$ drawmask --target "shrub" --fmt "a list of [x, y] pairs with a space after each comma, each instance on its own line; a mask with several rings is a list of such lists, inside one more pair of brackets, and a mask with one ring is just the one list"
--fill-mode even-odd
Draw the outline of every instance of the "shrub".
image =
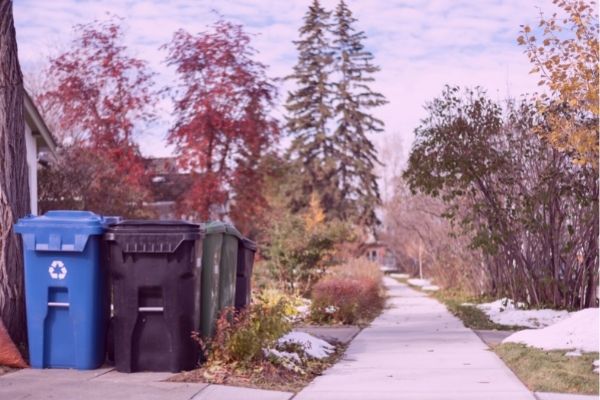
[[377, 265], [364, 259], [350, 261], [346, 264], [332, 268], [328, 275], [321, 279], [313, 288], [312, 293], [311, 318], [316, 322], [337, 322], [347, 324], [361, 323], [372, 318], [378, 314], [382, 308], [384, 302], [381, 279], [382, 274]]
[[273, 220], [268, 232], [264, 247], [261, 254], [264, 255], [266, 264], [274, 279], [281, 284], [283, 289], [289, 293], [309, 294], [312, 287], [333, 263], [337, 243], [352, 240], [352, 233], [348, 225], [339, 221], [325, 221], [311, 214], [318, 214], [317, 210], [309, 210], [309, 212], [302, 214], [285, 213], [281, 218]]
[[262, 290], [257, 296], [257, 300], [261, 303], [270, 308], [274, 307], [281, 303], [283, 315], [290, 321], [296, 319], [300, 313], [298, 307], [303, 306], [307, 300], [295, 295], [286, 293], [280, 290], [271, 288]]
[[260, 301], [256, 302], [243, 311], [237, 313], [231, 308], [225, 309], [217, 322], [216, 335], [205, 345], [206, 356], [209, 363], [232, 363], [247, 364], [264, 359], [263, 349], [273, 347], [277, 339], [287, 333], [291, 328], [290, 323], [285, 315], [285, 310], [290, 306], [285, 298], [280, 299], [276, 304], [268, 304]]

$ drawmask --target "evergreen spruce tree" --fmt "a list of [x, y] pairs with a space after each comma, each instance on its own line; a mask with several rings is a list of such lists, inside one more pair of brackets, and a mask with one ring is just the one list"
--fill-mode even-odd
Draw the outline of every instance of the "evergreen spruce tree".
[[355, 30], [353, 26], [356, 21], [345, 2], [341, 0], [335, 11], [333, 31], [334, 38], [336, 80], [334, 96], [336, 127], [333, 137], [333, 145], [337, 154], [337, 179], [339, 198], [333, 209], [337, 211], [338, 217], [371, 227], [377, 224], [375, 209], [381, 202], [377, 180], [374, 170], [378, 162], [375, 147], [366, 134], [383, 131], [383, 122], [370, 114], [369, 110], [387, 103], [385, 96], [370, 89], [369, 83], [374, 81], [373, 74], [379, 71], [379, 67], [373, 64], [373, 55], [364, 48], [363, 41], [367, 38], [364, 32]]
[[292, 193], [293, 208], [298, 209], [307, 206], [312, 193], [318, 194], [323, 210], [328, 212], [333, 204], [337, 185], [331, 182], [337, 171], [330, 127], [334, 111], [332, 106], [333, 86], [330, 80], [333, 64], [333, 51], [330, 41], [330, 13], [323, 8], [318, 0], [313, 0], [304, 18], [304, 23], [300, 30], [300, 39], [294, 42], [298, 52], [298, 60], [291, 75], [286, 78], [295, 82], [296, 88], [288, 94], [286, 105], [287, 130], [293, 136], [289, 155], [299, 175], [299, 189]]

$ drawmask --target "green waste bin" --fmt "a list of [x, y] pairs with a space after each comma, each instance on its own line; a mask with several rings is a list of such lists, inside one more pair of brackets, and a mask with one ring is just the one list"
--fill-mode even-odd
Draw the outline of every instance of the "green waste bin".
[[220, 222], [211, 222], [201, 225], [204, 235], [202, 261], [201, 284], [201, 313], [200, 330], [202, 337], [209, 338], [214, 336], [217, 320], [221, 311], [227, 307], [233, 307], [235, 303], [236, 277], [239, 241], [243, 238], [240, 233], [232, 224]]
[[236, 310], [241, 310], [246, 308], [250, 304], [251, 298], [251, 280], [255, 254], [257, 250], [256, 243], [246, 238], [239, 241], [238, 258], [236, 281], [236, 297], [235, 306]]

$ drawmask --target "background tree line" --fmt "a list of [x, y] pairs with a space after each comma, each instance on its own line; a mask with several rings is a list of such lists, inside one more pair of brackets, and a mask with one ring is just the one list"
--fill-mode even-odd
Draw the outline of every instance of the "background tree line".
[[[372, 63], [373, 57], [364, 47], [365, 33], [354, 30], [356, 21], [345, 2], [341, 1], [332, 15], [315, 0], [309, 8], [297, 42], [298, 62], [288, 79], [296, 85], [286, 101], [286, 124], [272, 117], [278, 96], [278, 88], [274, 79], [267, 76], [267, 66], [257, 61], [251, 39], [242, 26], [220, 19], [208, 31], [192, 34], [180, 28], [164, 46], [166, 64], [174, 69], [178, 80], [167, 87], [156, 87], [156, 75], [146, 61], [132, 56], [124, 43], [123, 20], [117, 17], [76, 26], [72, 43], [67, 50], [50, 58], [47, 70], [30, 80], [31, 90], [62, 145], [58, 162], [52, 167], [42, 171], [40, 194], [43, 208], [86, 208], [100, 213], [137, 217], [151, 216], [152, 212], [145, 204], [152, 201], [148, 172], [137, 144], [146, 138], [142, 128], [157, 121], [157, 101], [164, 96], [172, 101], [174, 122], [167, 135], [167, 143], [174, 146], [179, 169], [192, 175], [191, 184], [177, 200], [178, 214], [201, 221], [227, 216], [245, 232], [254, 236], [264, 229], [270, 207], [265, 187], [274, 168], [295, 172], [283, 178], [295, 183], [288, 190], [290, 212], [297, 213], [307, 209], [312, 195], [316, 196], [328, 219], [346, 220], [358, 225], [373, 227], [377, 221], [374, 210], [380, 201], [374, 166], [378, 163], [375, 149], [367, 135], [383, 130], [383, 123], [369, 114], [367, 110], [385, 103], [383, 96], [370, 90], [368, 85], [378, 68]], [[279, 147], [282, 133], [291, 137], [291, 147], [282, 151]], [[294, 168], [281, 167], [289, 162]]]
[[[414, 259], [414, 251], [393, 244], [408, 229], [417, 232], [418, 240], [427, 242], [427, 271], [444, 285], [498, 296], [505, 296], [537, 306], [547, 305], [562, 308], [583, 308], [597, 305], [598, 271], [598, 61], [598, 20], [591, 1], [554, 1], [567, 16], [562, 19], [541, 17], [539, 28], [543, 40], [537, 41], [530, 27], [524, 26], [518, 42], [524, 46], [534, 65], [532, 73], [541, 73], [541, 93], [500, 104], [490, 99], [482, 88], [464, 89], [447, 86], [441, 95], [426, 106], [427, 115], [415, 131], [416, 138], [404, 173], [399, 177], [396, 195], [388, 206], [387, 238], [401, 256]], [[460, 263], [446, 253], [453, 246], [452, 254], [465, 254]], [[435, 207], [423, 210], [423, 197]], [[398, 208], [397, 202], [405, 202], [405, 208]], [[446, 239], [437, 241], [440, 234]]]

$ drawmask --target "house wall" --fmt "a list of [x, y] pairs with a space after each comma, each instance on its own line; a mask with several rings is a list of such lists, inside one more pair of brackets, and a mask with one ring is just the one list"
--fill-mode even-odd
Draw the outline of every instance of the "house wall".
[[30, 199], [30, 210], [32, 214], [37, 215], [38, 211], [38, 200], [37, 173], [37, 142], [32, 133], [30, 126], [26, 123], [25, 129], [26, 151], [28, 170], [28, 179]]
[[389, 270], [393, 270], [397, 269], [397, 263], [395, 258], [391, 252], [389, 251], [387, 247], [379, 245], [371, 245], [364, 250], [363, 255], [364, 256], [371, 261], [372, 261]]

